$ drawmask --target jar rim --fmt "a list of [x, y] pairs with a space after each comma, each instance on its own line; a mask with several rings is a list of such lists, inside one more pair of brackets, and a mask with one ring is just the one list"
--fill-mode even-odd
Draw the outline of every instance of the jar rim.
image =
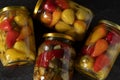
[[43, 35], [44, 39], [46, 37], [54, 37], [67, 39], [72, 41], [76, 41], [73, 39], [74, 38], [66, 34], [58, 33], [47, 33]]
[[111, 26], [119, 30], [120, 30], [120, 25], [117, 24], [111, 21], [107, 20], [103, 20], [105, 19], [101, 20], [100, 19], [99, 23], [103, 23]]
[[19, 8], [27, 11], [27, 8], [24, 6], [7, 6], [5, 7], [1, 9], [0, 8], [0, 12], [5, 12], [3, 11], [11, 10]]
[[37, 14], [37, 13], [39, 9], [40, 5], [41, 5], [43, 0], [38, 0], [34, 9], [34, 14], [33, 12], [34, 16]]
[[94, 15], [94, 13], [88, 8], [75, 2], [72, 1], [74, 0], [70, 0], [70, 3], [74, 4], [73, 5], [83, 9], [88, 12], [91, 17], [95, 16]]

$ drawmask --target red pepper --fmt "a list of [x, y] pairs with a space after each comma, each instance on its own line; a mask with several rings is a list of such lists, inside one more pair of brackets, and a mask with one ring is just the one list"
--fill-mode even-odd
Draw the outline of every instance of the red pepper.
[[82, 52], [84, 54], [91, 55], [93, 53], [94, 49], [94, 45], [91, 45], [83, 47]]
[[56, 6], [54, 2], [54, 0], [46, 0], [46, 2], [44, 6], [44, 8], [45, 10], [50, 12], [54, 12], [56, 8]]
[[106, 37], [106, 39], [110, 44], [115, 45], [115, 44], [120, 42], [120, 36], [116, 31], [112, 31], [108, 33]]
[[44, 67], [48, 67], [49, 62], [48, 61], [46, 55], [45, 57], [45, 53], [41, 53], [38, 57], [37, 62], [36, 60], [36, 64], [39, 68], [39, 66]]
[[60, 50], [53, 50], [52, 54], [53, 53], [55, 57], [56, 58], [62, 58], [64, 53], [64, 50], [62, 49], [58, 49]]
[[68, 0], [55, 0], [55, 2], [60, 8], [64, 9], [68, 9], [69, 8], [69, 4]]
[[102, 55], [98, 56], [95, 62], [94, 67], [94, 71], [97, 72], [99, 71], [106, 66], [108, 66], [110, 62], [110, 60], [108, 56], [104, 54], [100, 54]]
[[18, 32], [14, 30], [10, 30], [12, 31], [8, 31], [6, 37], [6, 43], [8, 48], [11, 48], [14, 44], [15, 43], [18, 36], [19, 36], [19, 32]]
[[0, 29], [6, 31], [10, 31], [12, 28], [11, 21], [13, 20], [9, 19], [7, 19], [3, 20], [0, 24]]
[[110, 44], [114, 35], [112, 32], [109, 32], [106, 37], [106, 39]]
[[49, 63], [49, 62], [53, 57], [58, 58], [62, 58], [64, 53], [63, 49], [58, 49], [60, 50], [54, 50], [42, 53], [38, 56], [37, 63], [36, 61], [37, 66], [48, 67]]

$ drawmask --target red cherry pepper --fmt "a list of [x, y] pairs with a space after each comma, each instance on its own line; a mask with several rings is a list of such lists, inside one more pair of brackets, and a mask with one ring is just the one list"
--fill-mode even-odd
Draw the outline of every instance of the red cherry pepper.
[[54, 50], [47, 52], [42, 53], [38, 56], [37, 63], [36, 61], [37, 66], [41, 66], [46, 68], [47, 66], [48, 68], [49, 62], [53, 57], [58, 58], [62, 58], [64, 53], [63, 49], [58, 49], [60, 50]]
[[7, 19], [3, 20], [0, 24], [0, 29], [6, 31], [10, 31], [12, 28], [11, 21], [13, 20], [9, 19]]

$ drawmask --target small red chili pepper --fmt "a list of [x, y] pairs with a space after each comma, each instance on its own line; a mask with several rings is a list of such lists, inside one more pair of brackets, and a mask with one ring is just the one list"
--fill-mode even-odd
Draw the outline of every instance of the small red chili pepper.
[[113, 45], [115, 45], [115, 44], [120, 42], [120, 38], [119, 34], [115, 31], [110, 31], [112, 32], [109, 32], [106, 38], [109, 43]]
[[12, 31], [8, 31], [6, 37], [6, 43], [8, 48], [11, 48], [14, 44], [16, 42], [16, 38], [19, 36], [19, 32], [18, 32], [14, 30], [10, 30]]
[[106, 37], [106, 39], [110, 44], [114, 35], [112, 32], [109, 32]]
[[91, 55], [93, 53], [94, 49], [94, 45], [89, 45], [91, 46], [87, 46], [83, 47], [82, 52], [84, 54]]
[[48, 61], [46, 55], [45, 57], [45, 53], [41, 53], [38, 57], [37, 62], [36, 60], [36, 64], [39, 68], [41, 66], [42, 67], [46, 67], [44, 68], [48, 67], [49, 62]]
[[38, 56], [37, 63], [36, 61], [37, 66], [46, 67], [48, 67], [49, 63], [49, 62], [53, 57], [58, 58], [62, 58], [64, 53], [63, 49], [58, 49], [60, 50], [54, 50], [47, 52], [42, 53]]
[[100, 54], [102, 55], [98, 56], [95, 62], [94, 67], [94, 71], [96, 72], [100, 71], [103, 67], [108, 66], [110, 62], [110, 60], [108, 56], [104, 54]]
[[64, 50], [63, 49], [59, 49], [57, 50], [53, 50], [53, 51], [55, 58], [62, 58], [64, 53]]
[[11, 21], [13, 20], [9, 19], [7, 19], [3, 20], [0, 24], [0, 29], [6, 31], [10, 31], [12, 28]]
[[69, 4], [68, 0], [55, 0], [55, 2], [60, 8], [64, 9], [68, 9], [69, 8]]

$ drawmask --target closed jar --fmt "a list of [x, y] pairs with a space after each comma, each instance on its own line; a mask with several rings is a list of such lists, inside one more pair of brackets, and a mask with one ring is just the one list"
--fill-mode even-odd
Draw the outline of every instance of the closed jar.
[[58, 33], [47, 33], [43, 35], [44, 40], [42, 44], [39, 46], [38, 50], [38, 54], [34, 68], [34, 72], [33, 79], [36, 80], [72, 80], [72, 78], [74, 67], [73, 69], [74, 59], [76, 54], [74, 48], [73, 49], [72, 44], [73, 38], [67, 35]]
[[35, 45], [34, 34], [32, 18], [31, 19], [30, 14], [26, 7], [22, 6], [7, 6], [9, 7], [5, 7], [1, 9], [0, 10], [0, 59], [4, 67], [5, 66], [22, 65], [24, 64], [33, 62], [35, 59]]
[[86, 32], [89, 27], [89, 25], [93, 17], [93, 14], [91, 10], [83, 6], [78, 4], [71, 0], [48, 0], [42, 1], [44, 0], [38, 0], [38, 1], [35, 7], [34, 12], [34, 17], [40, 21], [42, 24], [43, 22], [44, 27], [47, 27], [61, 33], [67, 34], [71, 36], [76, 40], [81, 41], [83, 38]]
[[80, 54], [77, 58], [76, 63], [75, 61], [75, 66], [76, 70], [83, 74], [88, 76], [96, 80], [105, 80], [109, 74], [112, 67], [119, 54], [120, 50], [120, 28], [119, 28], [120, 26], [115, 23], [108, 20], [101, 20], [94, 28], [91, 32], [83, 47], [80, 52]]

